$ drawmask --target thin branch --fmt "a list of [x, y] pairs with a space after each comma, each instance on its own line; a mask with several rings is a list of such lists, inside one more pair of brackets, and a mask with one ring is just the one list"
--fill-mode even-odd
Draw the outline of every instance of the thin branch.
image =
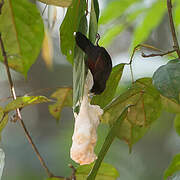
[[72, 170], [72, 173], [71, 180], [76, 180], [76, 171], [75, 167], [71, 164], [69, 164], [69, 166]]
[[[23, 129], [28, 140], [36, 154], [42, 166], [46, 171], [48, 175], [48, 177], [52, 177], [53, 175], [50, 171], [45, 163], [45, 162], [39, 152], [30, 135], [22, 119], [21, 112], [20, 114], [20, 109], [18, 108], [17, 107], [16, 112], [17, 118], [19, 121]], [[7, 56], [4, 46], [3, 41], [1, 36], [1, 32], [0, 34], [0, 45], [2, 52], [2, 54], [4, 58], [4, 62], [6, 69], [8, 77], [9, 85], [10, 85], [10, 89], [12, 96], [14, 100], [16, 99], [16, 95], [12, 79], [10, 72], [9, 66], [8, 63]]]
[[142, 57], [146, 58], [150, 57], [161, 56], [167, 55], [176, 51], [177, 50], [172, 50], [164, 53], [162, 53], [152, 54], [154, 53], [150, 54], [146, 55], [146, 54], [142, 52], [141, 56], [142, 54]]
[[172, 11], [172, 4], [171, 0], [167, 0], [167, 5], [169, 18], [170, 26], [173, 39], [174, 45], [175, 46], [173, 46], [176, 51], [179, 58], [180, 58], [180, 51], [178, 42], [176, 34], [173, 20]]

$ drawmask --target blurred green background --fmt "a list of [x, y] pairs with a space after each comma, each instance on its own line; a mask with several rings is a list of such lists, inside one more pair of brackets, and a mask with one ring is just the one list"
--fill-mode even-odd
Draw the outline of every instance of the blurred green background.
[[[101, 13], [99, 32], [102, 36], [101, 40], [101, 44], [106, 47], [112, 58], [114, 65], [120, 63], [129, 61], [130, 48], [142, 40], [149, 44], [166, 51], [172, 49], [172, 42], [167, 14], [167, 10], [162, 9], [167, 6], [164, 0], [149, 0], [139, 1], [131, 0], [123, 1], [119, 0], [122, 6], [110, 10], [106, 19], [106, 10], [113, 5], [111, 1], [104, 1], [100, 0], [100, 5]], [[129, 154], [129, 150], [127, 145], [117, 139], [113, 143], [104, 161], [113, 165], [119, 170], [121, 180], [158, 180], [163, 179], [163, 174], [175, 154], [179, 152], [180, 148], [180, 139], [173, 128], [173, 123], [174, 115], [166, 112], [163, 112], [161, 117], [154, 123], [150, 131], [137, 143], [134, 146], [131, 154]], [[69, 157], [69, 153], [71, 145], [71, 139], [73, 132], [74, 119], [70, 108], [63, 109], [59, 123], [48, 113], [48, 104], [41, 104], [34, 106], [26, 107], [22, 112], [23, 118], [26, 125], [31, 134], [34, 141], [51, 171], [56, 175], [67, 176], [71, 176], [71, 170], [68, 166], [69, 163], [77, 166]], [[38, 59], [29, 72], [27, 80], [17, 73], [12, 71], [14, 83], [18, 95], [23, 95], [32, 91], [31, 95], [43, 95], [48, 96], [55, 91], [55, 87], [68, 86], [72, 86], [72, 68], [65, 58], [60, 52], [59, 45], [58, 28], [51, 33], [53, 41], [54, 55], [52, 70], [48, 70], [40, 54]], [[1, 146], [5, 153], [5, 165], [2, 180], [36, 180], [45, 179], [46, 175], [26, 138], [22, 129], [18, 123], [9, 122], [3, 131], [1, 139]], [[137, 51], [133, 64], [133, 70], [135, 79], [146, 76], [151, 77], [154, 71], [161, 65], [166, 63], [167, 59], [163, 58], [155, 58], [143, 59]], [[6, 73], [3, 65], [1, 63], [0, 68], [0, 105], [7, 104], [7, 99], [2, 99], [10, 96]], [[130, 84], [130, 70], [125, 68], [122, 79], [118, 89], [117, 94], [122, 93]], [[159, 6], [162, 10], [162, 16], [153, 27], [149, 28], [148, 23], [153, 24], [158, 16], [159, 11], [156, 7], [152, 16], [144, 22], [146, 16], [147, 10], [153, 7], [155, 2], [160, 2]], [[107, 125], [100, 125], [98, 129], [98, 140], [96, 151], [97, 153], [100, 149], [108, 130]], [[63, 17], [62, 9], [58, 7], [58, 21], [55, 23], [57, 28], [61, 22]], [[176, 12], [176, 26], [178, 31], [180, 17]], [[138, 10], [139, 14], [134, 20], [130, 15]], [[43, 15], [45, 23], [47, 22], [48, 8]], [[42, 12], [44, 8], [44, 4], [38, 4]], [[48, 91], [43, 88], [53, 88]], [[113, 17], [113, 12], [117, 11]], [[144, 36], [143, 32], [148, 32]], [[178, 9], [180, 6], [176, 3]], [[108, 20], [109, 16], [112, 19]], [[124, 1], [124, 10], [123, 6]]]

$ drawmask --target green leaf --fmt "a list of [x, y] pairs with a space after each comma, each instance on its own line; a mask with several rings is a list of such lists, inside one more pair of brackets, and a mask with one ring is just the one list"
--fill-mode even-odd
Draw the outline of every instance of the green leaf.
[[62, 178], [58, 177], [59, 178], [53, 177], [52, 178], [48, 178], [45, 180], [66, 180], [66, 178]]
[[4, 109], [4, 113], [7, 113], [18, 108], [22, 108], [29, 105], [37, 104], [51, 101], [49, 99], [43, 96], [25, 96], [23, 97], [17, 97], [17, 99], [12, 101], [6, 105]]
[[84, 0], [73, 0], [71, 5], [68, 9], [65, 17], [61, 25], [60, 30], [60, 44], [62, 53], [66, 56], [68, 61], [71, 63], [73, 63], [74, 54], [75, 42], [74, 32], [78, 32], [77, 31], [82, 24], [80, 23], [81, 19], [85, 14], [86, 6], [86, 1]]
[[[8, 62], [10, 67], [26, 76], [28, 71], [31, 66], [36, 60], [39, 54], [41, 47], [43, 39], [43, 22], [41, 18], [40, 14], [35, 4], [31, 3], [26, 0], [5, 0], [5, 2], [2, 9], [2, 13], [0, 17], [0, 32], [2, 33], [2, 37], [4, 44], [8, 57]], [[0, 53], [0, 61], [3, 61], [2, 53]]]
[[100, 41], [100, 45], [106, 47], [112, 42], [114, 38], [122, 32], [124, 32], [122, 31], [126, 28], [125, 27], [123, 24], [119, 24], [112, 27], [113, 28], [108, 29], [104, 35], [101, 39]]
[[166, 2], [161, 0], [158, 0], [154, 2], [152, 6], [145, 10], [143, 17], [144, 17], [143, 21], [141, 22], [135, 30], [133, 38], [132, 45], [131, 47], [134, 47], [139, 44], [146, 40], [153, 29], [157, 27], [162, 20], [166, 11]]
[[98, 30], [98, 25], [99, 11], [99, 7], [98, 0], [92, 0], [91, 3], [91, 9], [90, 16], [89, 31], [89, 40], [93, 43], [94, 43], [96, 39], [96, 35]]
[[114, 123], [109, 132], [101, 149], [98, 155], [98, 158], [95, 163], [92, 170], [91, 171], [87, 179], [88, 180], [94, 180], [99, 169], [104, 158], [112, 143], [115, 137], [117, 136], [119, 128], [123, 122], [126, 117], [127, 117], [128, 111], [128, 110], [130, 106], [128, 106], [124, 108], [122, 112], [118, 118]]
[[130, 107], [128, 112], [128, 116], [127, 117], [120, 127], [118, 132], [119, 132], [118, 136], [120, 139], [125, 141], [129, 146], [131, 148], [133, 144], [139, 140], [147, 131], [150, 127], [151, 124], [160, 116], [161, 110], [161, 101], [160, 96], [157, 90], [153, 87], [151, 78], [142, 78], [133, 83], [132, 87], [118, 97], [110, 104], [105, 108], [104, 113], [102, 117], [102, 122], [108, 123], [108, 124], [112, 125], [120, 115], [124, 107], [128, 105], [135, 105], [131, 107]]
[[167, 98], [167, 97], [160, 95], [161, 97], [162, 108], [166, 110], [167, 112], [176, 113], [174, 114], [179, 113], [180, 113], [180, 104], [178, 104], [175, 100]]
[[71, 5], [72, 1], [73, 0], [37, 0], [48, 5], [51, 5], [63, 7], [69, 7]]
[[4, 129], [8, 122], [8, 114], [6, 114], [5, 115], [4, 110], [1, 106], [0, 109], [0, 133], [1, 133], [3, 129]]
[[[174, 21], [176, 25], [176, 26], [180, 25], [180, 12], [179, 14], [180, 10], [180, 2], [178, 1], [177, 0], [174, 12]], [[173, 7], [174, 7], [174, 6], [173, 5]]]
[[102, 108], [103, 108], [113, 100], [111, 99], [113, 99], [116, 92], [116, 90], [118, 86], [119, 82], [121, 78], [124, 67], [125, 64], [120, 64], [113, 67], [113, 68], [109, 78], [107, 82], [105, 91], [100, 95], [97, 95], [92, 99], [91, 104], [97, 104]]
[[176, 60], [172, 60], [168, 63], [167, 64], [160, 67], [156, 70], [153, 76], [153, 83], [154, 85], [157, 89], [162, 95], [167, 97], [170, 98], [174, 99], [179, 102], [180, 86], [180, 60], [178, 59], [174, 59]]
[[100, 24], [105, 24], [112, 20], [117, 18], [124, 14], [124, 13], [133, 3], [137, 3], [139, 0], [136, 1], [132, 0], [123, 0], [119, 1], [118, 0], [110, 2], [102, 13], [100, 18], [99, 21]]
[[137, 18], [140, 13], [142, 13], [145, 8], [143, 8], [137, 9], [137, 7], [135, 12], [128, 13], [124, 18], [124, 21], [119, 24], [114, 23], [116, 24], [115, 25], [107, 30], [104, 35], [100, 40], [100, 45], [106, 47], [111, 43], [116, 36], [123, 32], [126, 28], [130, 26], [133, 21]]
[[[78, 101], [82, 98], [83, 95], [84, 85], [86, 71], [85, 62], [85, 55], [81, 49], [76, 45], [75, 48], [74, 60], [73, 73], [73, 107], [75, 112], [78, 113], [78, 111], [75, 111], [77, 106]], [[80, 22], [81, 26], [79, 26], [79, 31], [83, 33], [84, 34], [86, 34], [87, 30], [87, 21], [86, 16], [83, 16]]]
[[[96, 180], [116, 180], [119, 175], [118, 171], [111, 165], [106, 163], [102, 163], [98, 172], [97, 177], [96, 175]], [[94, 164], [89, 164], [91, 165], [86, 165], [80, 166], [75, 170], [77, 170], [76, 172], [76, 176], [77, 180], [85, 180], [90, 172]]]
[[49, 110], [51, 114], [55, 119], [59, 120], [61, 112], [61, 111], [63, 108], [64, 107], [72, 107], [73, 102], [72, 101], [72, 88], [60, 88], [54, 92], [51, 96], [51, 98], [56, 98], [57, 100], [57, 102], [51, 105], [49, 105]]
[[178, 171], [180, 171], [180, 154], [177, 154], [173, 159], [171, 163], [167, 169], [166, 170], [164, 174], [164, 179], [166, 179], [166, 180], [171, 176]]

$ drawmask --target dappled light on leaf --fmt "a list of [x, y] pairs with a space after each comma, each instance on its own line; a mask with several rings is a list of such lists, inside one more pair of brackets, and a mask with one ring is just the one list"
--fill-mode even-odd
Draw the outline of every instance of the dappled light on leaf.
[[108, 124], [112, 125], [120, 115], [124, 107], [128, 105], [135, 105], [129, 108], [127, 117], [119, 128], [118, 135], [120, 139], [125, 141], [129, 146], [130, 147], [142, 137], [147, 131], [150, 127], [153, 122], [160, 116], [161, 110], [161, 105], [160, 96], [156, 89], [152, 86], [152, 82], [150, 78], [144, 78], [137, 80], [133, 85], [132, 83], [132, 87], [118, 97], [110, 104], [105, 108], [105, 112], [102, 117], [102, 122], [108, 123]]

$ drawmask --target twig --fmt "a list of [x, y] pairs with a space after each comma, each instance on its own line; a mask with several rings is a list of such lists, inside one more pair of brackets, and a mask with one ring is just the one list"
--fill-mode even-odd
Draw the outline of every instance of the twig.
[[164, 53], [162, 53], [152, 54], [154, 53], [150, 54], [146, 55], [146, 54], [142, 52], [141, 56], [142, 54], [142, 57], [146, 58], [149, 57], [162, 56], [167, 55], [176, 51], [177, 50], [172, 50]]
[[176, 51], [179, 58], [180, 58], [180, 51], [178, 42], [176, 34], [173, 20], [172, 13], [172, 4], [171, 0], [167, 0], [167, 5], [169, 18], [170, 26], [173, 39], [174, 45], [175, 46], [173, 46]]
[[69, 164], [69, 166], [72, 170], [72, 174], [71, 178], [72, 180], [76, 180], [76, 171], [75, 167], [71, 164]]
[[[39, 152], [30, 135], [25, 125], [21, 115], [20, 110], [18, 107], [16, 110], [17, 118], [19, 121], [23, 129], [28, 140], [36, 154], [42, 166], [46, 171], [48, 175], [48, 177], [52, 177], [53, 175], [50, 171], [45, 163], [45, 162], [41, 156]], [[12, 79], [10, 72], [10, 71], [8, 63], [7, 57], [4, 46], [3, 41], [1, 36], [1, 32], [0, 35], [0, 45], [2, 52], [2, 54], [4, 58], [4, 62], [6, 69], [8, 77], [8, 79], [9, 83], [12, 96], [14, 100], [16, 99], [16, 95]]]

